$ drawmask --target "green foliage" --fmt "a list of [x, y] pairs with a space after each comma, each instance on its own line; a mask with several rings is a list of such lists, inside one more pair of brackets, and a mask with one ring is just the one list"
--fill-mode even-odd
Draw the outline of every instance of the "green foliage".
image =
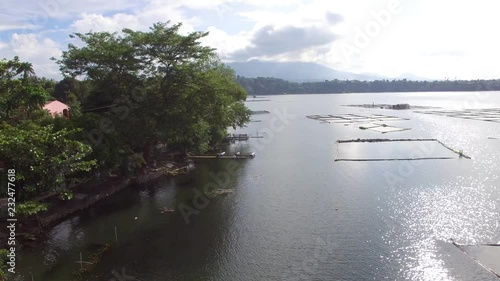
[[67, 97], [67, 104], [70, 108], [70, 117], [73, 118], [80, 116], [81, 116], [81, 104], [78, 98], [75, 94], [70, 92]]
[[71, 200], [74, 196], [73, 192], [70, 190], [63, 189], [58, 192], [59, 194], [59, 198], [62, 200]]
[[500, 80], [478, 80], [468, 81], [462, 80], [426, 81], [394, 80], [361, 81], [355, 80], [327, 80], [320, 82], [303, 82], [305, 83], [290, 82], [282, 79], [266, 77], [248, 78], [237, 76], [238, 83], [250, 94], [255, 95], [280, 94], [287, 93], [295, 94], [318, 93], [354, 93], [377, 92], [418, 92], [441, 91], [485, 91], [500, 90]]
[[125, 140], [121, 138], [117, 131], [108, 125], [106, 125], [113, 121], [106, 116], [91, 112], [92, 113], [85, 113], [80, 116], [74, 116], [67, 122], [63, 122], [59, 128], [66, 128], [70, 130], [79, 129], [74, 138], [93, 148], [92, 151], [85, 159], [95, 159], [99, 170], [106, 173], [117, 168], [123, 163], [125, 152], [129, 152], [125, 144]]
[[95, 161], [91, 160], [84, 160], [84, 157], [90, 154], [92, 150], [91, 147], [73, 139], [71, 137], [79, 131], [77, 129], [71, 130], [63, 129], [58, 131], [53, 129], [53, 125], [41, 126], [32, 122], [26, 122], [21, 125], [14, 127], [6, 123], [0, 124], [0, 159], [4, 160], [6, 166], [15, 168], [17, 172], [17, 179], [22, 182], [24, 189], [19, 191], [19, 196], [28, 196], [54, 189], [64, 184], [67, 178], [80, 171], [90, 171], [95, 165]]
[[[62, 102], [69, 104], [71, 101], [76, 99], [80, 102], [84, 101], [90, 93], [90, 83], [86, 81], [80, 81], [74, 78], [69, 77], [65, 77], [64, 79], [55, 84], [52, 96], [56, 99]], [[70, 95], [74, 95], [74, 97], [70, 97]], [[72, 110], [75, 109], [71, 105]]]
[[126, 160], [127, 166], [126, 164], [125, 170], [126, 168], [125, 174], [130, 175], [137, 174], [140, 170], [146, 163], [145, 159], [143, 158], [142, 154], [138, 153], [137, 153], [130, 155]]
[[5, 249], [0, 249], [0, 280], [7, 280], [7, 274], [5, 273], [7, 270], [7, 266], [6, 264], [8, 260], [8, 258], [7, 256], [9, 252]]
[[56, 81], [52, 79], [48, 79], [43, 77], [33, 77], [33, 83], [42, 87], [45, 91], [51, 95], [52, 95], [55, 89], [56, 83]]
[[[95, 169], [104, 174], [120, 170], [126, 174], [134, 174], [141, 170], [150, 158], [153, 146], [158, 142], [166, 144], [171, 148], [203, 152], [223, 138], [228, 127], [242, 127], [249, 121], [250, 112], [245, 106], [246, 92], [237, 82], [233, 71], [221, 63], [213, 49], [202, 45], [201, 41], [209, 33], [195, 32], [185, 35], [179, 33], [180, 25], [167, 23], [156, 23], [147, 31], [136, 31], [125, 28], [121, 34], [105, 32], [76, 33], [70, 36], [80, 40], [81, 44], [70, 44], [57, 62], [65, 78], [57, 83], [51, 80], [36, 78], [30, 63], [20, 62], [17, 57], [8, 61], [0, 61], [0, 157], [4, 166], [16, 168], [19, 185], [24, 187], [18, 191], [21, 200], [26, 200], [45, 192], [53, 190], [62, 190], [60, 194], [65, 200], [71, 198], [71, 193], [64, 188], [68, 182], [80, 182], [91, 177]], [[71, 118], [53, 117], [41, 109], [51, 93], [51, 98], [67, 103], [71, 108]], [[75, 77], [84, 77], [85, 81], [79, 81]]]
[[70, 44], [67, 51], [63, 52], [62, 59], [57, 61], [62, 72], [70, 78], [82, 75], [92, 82], [93, 86], [88, 97], [84, 102], [84, 113], [96, 108], [93, 112], [112, 125], [106, 130], [100, 130], [103, 139], [92, 147], [96, 150], [103, 145], [110, 149], [107, 142], [118, 140], [123, 141], [123, 146], [129, 154], [141, 153], [145, 159], [149, 160], [152, 145], [157, 142], [168, 143], [169, 147], [185, 148], [198, 151], [206, 151], [210, 145], [222, 140], [228, 126], [242, 126], [249, 121], [250, 113], [243, 103], [246, 97], [246, 91], [236, 83], [236, 78], [232, 70], [220, 63], [213, 49], [201, 45], [200, 40], [209, 33], [193, 32], [187, 35], [179, 34], [180, 24], [171, 25], [167, 22], [154, 24], [148, 32], [136, 31], [124, 29], [122, 35], [106, 32], [76, 33], [71, 36], [79, 39], [84, 43], [79, 46]]
[[26, 118], [34, 110], [42, 108], [49, 96], [42, 86], [33, 83], [33, 79], [32, 78], [34, 74], [31, 63], [19, 62], [18, 56], [12, 60], [6, 61], [4, 60], [0, 61], [0, 121], [11, 119], [12, 115], [20, 116]]
[[17, 206], [17, 214], [23, 217], [27, 217], [29, 216], [38, 214], [39, 212], [46, 211], [47, 209], [47, 204], [34, 201], [27, 201], [23, 203], [19, 203]]

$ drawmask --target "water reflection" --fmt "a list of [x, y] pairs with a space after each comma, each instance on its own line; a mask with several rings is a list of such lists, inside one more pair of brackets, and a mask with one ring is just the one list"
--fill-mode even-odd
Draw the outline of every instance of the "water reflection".
[[457, 182], [428, 187], [420, 186], [404, 190], [397, 191], [389, 198], [392, 221], [400, 223], [401, 227], [386, 234], [384, 240], [388, 243], [396, 243], [396, 250], [391, 259], [398, 261], [405, 269], [404, 277], [413, 280], [451, 280], [445, 265], [439, 256], [436, 247], [436, 241], [446, 241], [451, 238], [470, 244], [480, 243], [484, 241], [492, 241], [498, 234], [498, 223], [497, 203], [491, 192], [495, 187], [467, 178], [458, 178]]

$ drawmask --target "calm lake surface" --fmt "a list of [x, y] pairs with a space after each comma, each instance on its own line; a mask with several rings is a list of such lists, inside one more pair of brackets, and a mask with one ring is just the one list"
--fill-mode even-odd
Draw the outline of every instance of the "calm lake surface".
[[[25, 249], [19, 254], [20, 272], [15, 280], [73, 280], [72, 274], [79, 269], [80, 251], [85, 261], [92, 254], [92, 244], [111, 244], [111, 250], [102, 257], [93, 274], [84, 280], [137, 280], [148, 281], [173, 280], [499, 280], [447, 241], [452, 238], [461, 243], [498, 243], [500, 239], [500, 140], [488, 137], [500, 137], [500, 123], [470, 120], [405, 111], [343, 107], [348, 104], [397, 103], [453, 109], [474, 108], [500, 108], [500, 92], [481, 93], [393, 93], [265, 96], [272, 101], [247, 103], [252, 110], [269, 110], [271, 114], [252, 115], [252, 120], [261, 120], [235, 132], [265, 137], [231, 145], [227, 151], [256, 152], [256, 158], [248, 160], [207, 160], [197, 162], [190, 184], [181, 184], [171, 179], [153, 185], [127, 189], [111, 199], [60, 224], [51, 231], [49, 240], [36, 249]], [[339, 152], [335, 141], [359, 138], [435, 138], [473, 158], [440, 160], [364, 162], [334, 162]], [[383, 134], [369, 130], [360, 130], [357, 125], [329, 124], [306, 118], [308, 114], [381, 114], [404, 117], [411, 120], [385, 122], [412, 130]], [[199, 193], [215, 188], [235, 190], [231, 193], [201, 200]], [[359, 149], [357, 157], [370, 153], [370, 149]], [[163, 207], [174, 208], [175, 212], [160, 213]]]

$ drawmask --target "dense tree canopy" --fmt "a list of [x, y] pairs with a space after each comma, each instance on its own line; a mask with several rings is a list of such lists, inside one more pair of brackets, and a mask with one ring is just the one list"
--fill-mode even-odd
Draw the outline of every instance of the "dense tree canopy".
[[5, 160], [8, 167], [15, 168], [18, 181], [23, 183], [23, 188], [18, 191], [20, 198], [24, 198], [33, 195], [39, 194], [45, 191], [54, 190], [59, 187], [64, 187], [66, 182], [70, 180], [72, 175], [80, 171], [89, 171], [95, 165], [95, 161], [86, 161], [82, 160], [85, 156], [91, 152], [91, 147], [72, 139], [71, 136], [76, 131], [69, 131], [65, 129], [57, 131], [51, 126], [41, 126], [32, 122], [27, 122], [20, 126], [14, 127], [7, 124], [0, 125], [0, 157]]
[[238, 83], [250, 94], [255, 95], [280, 94], [286, 93], [293, 94], [326, 93], [350, 93], [403, 92], [461, 91], [485, 91], [500, 90], [500, 80], [474, 80], [470, 81], [466, 80], [423, 81], [399, 80], [386, 80], [368, 81], [346, 80], [328, 80], [321, 82], [306, 82], [300, 83], [287, 81], [282, 79], [265, 77], [252, 78], [248, 78], [237, 76]]
[[[22, 188], [17, 188], [17, 196], [22, 199], [64, 186], [65, 182], [74, 174], [81, 171], [88, 171], [96, 164], [91, 160], [83, 160], [91, 151], [91, 147], [76, 140], [74, 136], [78, 130], [69, 131], [65, 129], [56, 129], [52, 123], [59, 122], [64, 118], [52, 118], [42, 108], [49, 96], [45, 89], [44, 85], [50, 88], [53, 83], [49, 80], [35, 78], [31, 64], [24, 62], [20, 62], [16, 56], [13, 60], [0, 62], [0, 161], [7, 169], [15, 169], [18, 182]], [[8, 185], [2, 183], [2, 191]]]
[[39, 85], [32, 83], [31, 78], [35, 75], [31, 63], [20, 62], [18, 57], [16, 57], [12, 60], [6, 61], [0, 61], [0, 120], [6, 121], [7, 120], [12, 121], [12, 118], [17, 117], [26, 118], [33, 110], [41, 108], [45, 103], [49, 97], [48, 93]]
[[101, 116], [107, 118], [112, 128], [124, 142], [126, 149], [137, 152], [142, 152], [147, 159], [152, 145], [157, 142], [163, 142], [172, 147], [180, 147], [203, 152], [223, 138], [228, 126], [243, 126], [249, 119], [249, 112], [243, 104], [246, 97], [244, 89], [237, 84], [233, 71], [220, 63], [213, 49], [201, 45], [200, 40], [208, 33], [194, 32], [184, 36], [179, 33], [180, 24], [157, 23], [147, 32], [124, 29], [121, 34], [115, 33], [101, 32], [71, 35], [84, 43], [82, 47], [71, 45], [58, 62], [63, 73], [69, 77], [84, 77], [93, 84], [90, 94], [82, 103], [84, 108], [96, 108]]

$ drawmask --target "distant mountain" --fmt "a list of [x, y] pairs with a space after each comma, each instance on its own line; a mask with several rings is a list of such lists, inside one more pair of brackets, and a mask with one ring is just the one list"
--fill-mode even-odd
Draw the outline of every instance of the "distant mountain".
[[234, 69], [237, 75], [249, 78], [264, 77], [273, 77], [295, 82], [314, 82], [337, 79], [342, 80], [363, 80], [370, 81], [384, 79], [388, 79], [384, 77], [372, 74], [359, 74], [336, 70], [316, 63], [302, 62], [274, 62], [254, 60], [246, 62], [240, 62], [226, 63]]

